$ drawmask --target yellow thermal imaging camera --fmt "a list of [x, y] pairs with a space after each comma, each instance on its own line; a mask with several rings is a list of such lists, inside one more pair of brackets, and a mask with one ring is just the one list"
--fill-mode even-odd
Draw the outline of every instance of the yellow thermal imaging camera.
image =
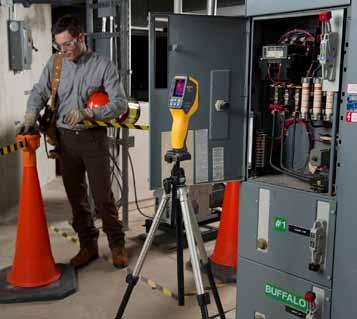
[[171, 134], [171, 141], [172, 151], [177, 152], [186, 152], [186, 139], [188, 130], [189, 118], [198, 110], [199, 102], [199, 85], [197, 80], [190, 76], [175, 76], [172, 83], [169, 93], [169, 108], [173, 120]]

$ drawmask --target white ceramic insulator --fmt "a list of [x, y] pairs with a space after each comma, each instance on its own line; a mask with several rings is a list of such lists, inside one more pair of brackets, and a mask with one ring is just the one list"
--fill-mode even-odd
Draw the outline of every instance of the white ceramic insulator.
[[322, 105], [321, 106], [322, 96], [322, 82], [320, 79], [316, 79], [315, 83], [314, 84], [314, 89], [313, 108], [313, 119], [317, 120], [320, 119], [321, 115]]
[[333, 112], [334, 96], [334, 92], [332, 91], [327, 91], [326, 94], [326, 99], [325, 114], [326, 120], [330, 120], [332, 117]]
[[306, 78], [306, 81], [303, 81], [302, 85], [301, 104], [301, 113], [306, 116], [308, 113], [309, 108], [310, 90], [310, 83]]

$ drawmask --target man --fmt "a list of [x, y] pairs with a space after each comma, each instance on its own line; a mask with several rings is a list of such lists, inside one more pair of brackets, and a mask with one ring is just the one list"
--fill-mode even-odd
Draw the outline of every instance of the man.
[[[76, 18], [69, 16], [64, 16], [55, 23], [52, 31], [57, 48], [63, 55], [61, 73], [57, 94], [57, 127], [59, 144], [63, 169], [62, 175], [66, 193], [72, 208], [73, 216], [73, 227], [78, 234], [80, 243], [80, 252], [69, 261], [74, 267], [79, 268], [98, 258], [98, 248], [97, 241], [99, 233], [94, 224], [89, 208], [85, 172], [87, 172], [89, 183], [94, 200], [97, 214], [101, 217], [103, 224], [103, 230], [107, 236], [112, 254], [114, 266], [119, 268], [127, 266], [128, 260], [124, 239], [124, 234], [115, 204], [111, 188], [108, 140], [105, 128], [87, 128], [80, 124], [83, 119], [109, 120], [118, 117], [127, 111], [127, 99], [116, 68], [110, 61], [86, 48], [83, 28]], [[51, 95], [51, 84], [54, 56], [52, 56], [43, 70], [39, 82], [35, 84], [28, 100], [25, 118], [17, 132], [23, 134], [29, 133], [34, 127], [40, 111], [44, 107]], [[96, 91], [106, 91], [110, 100], [107, 105], [101, 108], [91, 109], [86, 108], [86, 102], [90, 94]]]

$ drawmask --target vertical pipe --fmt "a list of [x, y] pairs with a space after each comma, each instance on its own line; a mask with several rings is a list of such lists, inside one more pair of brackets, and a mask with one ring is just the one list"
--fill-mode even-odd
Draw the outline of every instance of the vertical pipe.
[[15, 4], [13, 4], [9, 6], [9, 20], [16, 20], [16, 9]]
[[174, 0], [174, 13], [177, 14], [181, 14], [183, 12], [182, 5], [182, 0]]
[[[114, 50], [114, 38], [113, 33], [115, 32], [114, 27], [114, 18], [115, 17], [111, 16], [109, 18], [109, 32], [111, 33], [110, 44], [110, 60], [113, 61], [114, 61], [114, 55], [115, 57]], [[116, 58], [114, 63], [116, 64], [117, 61]]]
[[207, 0], [207, 15], [216, 15], [217, 13], [217, 0]]
[[132, 59], [131, 61], [132, 55], [131, 57], [132, 51], [132, 32], [131, 34], [132, 19], [131, 0], [128, 0], [128, 52], [128, 73], [127, 77], [128, 77], [127, 83], [128, 87], [127, 89], [128, 91], [128, 95], [131, 95], [131, 88], [132, 70]]
[[[93, 18], [94, 20], [93, 13], [93, 9], [94, 8], [90, 7], [93, 3], [93, 1], [86, 1], [86, 33], [89, 34], [93, 33], [94, 31], [94, 27]], [[90, 50], [93, 50], [93, 38], [91, 37], [87, 37], [87, 45]]]
[[[122, 1], [120, 5], [119, 17], [120, 29], [120, 73], [124, 88], [128, 95], [128, 97], [131, 93], [130, 91], [129, 80], [129, 46], [130, 24], [130, 16], [129, 5], [128, 1]], [[122, 202], [123, 216], [122, 218], [123, 222], [124, 230], [128, 230], [129, 218], [128, 214], [129, 210], [128, 199], [129, 201], [129, 185], [128, 187], [129, 179], [128, 167], [129, 147], [128, 141], [129, 137], [129, 131], [125, 128], [121, 128], [122, 138], [122, 177], [123, 183]]]

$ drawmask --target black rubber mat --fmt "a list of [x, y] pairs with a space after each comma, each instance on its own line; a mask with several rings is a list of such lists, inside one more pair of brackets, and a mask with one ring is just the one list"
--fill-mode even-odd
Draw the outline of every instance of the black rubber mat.
[[221, 282], [226, 283], [235, 283], [236, 281], [236, 277], [237, 269], [224, 266], [216, 264], [212, 261], [211, 260], [211, 264], [212, 272], [215, 278], [219, 279]]
[[11, 267], [0, 270], [0, 304], [11, 303], [17, 303], [39, 301], [44, 301], [62, 299], [75, 292], [77, 288], [76, 275], [74, 268], [72, 266], [63, 264], [57, 264], [57, 266], [62, 275], [59, 280], [49, 285], [43, 287], [29, 288], [25, 288], [15, 287], [7, 283], [7, 275], [10, 271]]

